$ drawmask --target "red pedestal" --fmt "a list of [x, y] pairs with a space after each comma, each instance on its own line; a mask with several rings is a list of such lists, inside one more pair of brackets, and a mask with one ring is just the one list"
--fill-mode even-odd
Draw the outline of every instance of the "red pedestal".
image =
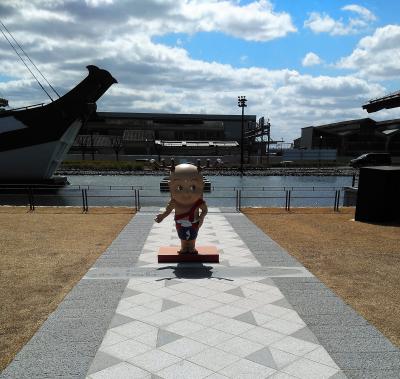
[[203, 246], [195, 246], [198, 251], [198, 254], [187, 253], [181, 254], [177, 254], [180, 247], [176, 246], [164, 246], [160, 247], [158, 254], [158, 263], [173, 263], [194, 262], [215, 263], [219, 263], [219, 256], [216, 246]]

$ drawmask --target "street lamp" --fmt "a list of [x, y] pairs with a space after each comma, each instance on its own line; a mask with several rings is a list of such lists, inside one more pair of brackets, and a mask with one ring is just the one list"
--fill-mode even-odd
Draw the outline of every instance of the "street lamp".
[[247, 100], [246, 100], [245, 96], [238, 96], [238, 107], [242, 108], [241, 127], [241, 156], [240, 167], [241, 175], [243, 175], [243, 153], [244, 135], [244, 107], [248, 106], [246, 104]]

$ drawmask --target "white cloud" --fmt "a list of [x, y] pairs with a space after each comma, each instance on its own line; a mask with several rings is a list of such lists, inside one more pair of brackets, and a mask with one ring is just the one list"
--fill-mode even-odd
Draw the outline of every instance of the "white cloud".
[[352, 53], [348, 56], [341, 59], [336, 65], [336, 67], [346, 69], [357, 70], [358, 75], [372, 79], [397, 79], [400, 75], [400, 25], [388, 25], [381, 28], [377, 28], [373, 35], [365, 37], [361, 39]]
[[364, 7], [357, 5], [351, 4], [340, 8], [344, 11], [348, 11], [356, 13], [358, 17], [349, 17], [346, 19], [341, 18], [337, 20], [334, 19], [329, 15], [325, 13], [311, 12], [308, 19], [304, 23], [304, 27], [308, 28], [315, 33], [327, 33], [331, 35], [346, 35], [359, 33], [368, 28], [371, 23], [376, 20], [376, 16], [371, 11]]
[[[8, 7], [8, 27], [61, 95], [86, 76], [85, 65], [95, 64], [110, 71], [118, 81], [98, 102], [98, 109], [102, 111], [241, 114], [237, 104], [237, 95], [246, 95], [248, 102], [246, 113], [270, 117], [272, 124], [273, 136], [291, 140], [299, 135], [301, 127], [365, 116], [360, 104], [386, 91], [383, 87], [352, 75], [338, 77], [302, 75], [298, 71], [285, 69], [273, 70], [257, 67], [238, 68], [231, 65], [194, 59], [182, 45], [171, 47], [154, 41], [153, 36], [161, 33], [181, 30], [185, 34], [201, 30], [231, 30], [233, 24], [245, 26], [250, 21], [249, 30], [244, 30], [245, 36], [279, 36], [280, 31], [271, 33], [280, 26], [281, 18], [275, 16], [269, 2], [253, 2], [253, 10], [246, 8], [249, 18], [240, 19], [239, 14], [244, 9], [235, 2], [221, 1], [208, 1], [209, 8], [204, 8], [205, 1], [197, 1], [200, 9], [188, 11], [185, 7], [195, 2], [186, 0], [154, 0], [131, 2], [100, 3], [95, 7], [87, 7], [74, 1], [52, 3], [48, 0], [48, 7], [40, 6], [35, 8], [57, 15], [67, 15], [66, 20], [55, 17], [45, 22], [35, 19], [28, 19], [22, 14], [23, 4], [16, 8]], [[35, 82], [4, 41], [0, 40], [0, 74], [12, 77], [9, 82], [0, 82], [0, 92], [9, 99], [12, 107], [47, 101]], [[254, 23], [254, 17], [268, 17], [277, 22], [269, 26], [271, 34], [266, 34], [263, 23]], [[215, 12], [223, 12], [222, 5], [236, 14], [236, 19], [222, 15], [219, 19]], [[279, 135], [273, 135], [279, 129]]]
[[302, 65], [305, 66], [309, 66], [318, 65], [324, 62], [323, 61], [316, 53], [310, 52], [306, 54], [302, 61]]
[[366, 8], [359, 5], [353, 4], [349, 5], [347, 5], [341, 8], [343, 10], [348, 11], [352, 11], [359, 14], [363, 19], [371, 21], [375, 21], [376, 20], [376, 16], [369, 10]]

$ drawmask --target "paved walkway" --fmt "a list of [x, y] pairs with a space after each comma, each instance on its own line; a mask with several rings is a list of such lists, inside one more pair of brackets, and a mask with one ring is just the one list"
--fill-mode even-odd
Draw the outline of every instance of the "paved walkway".
[[160, 245], [179, 245], [171, 215], [160, 224], [153, 223], [155, 212], [149, 211], [137, 214], [3, 373], [1, 378], [170, 378], [272, 378], [276, 379], [349, 378], [400, 378], [400, 352], [386, 338], [339, 298], [285, 251], [257, 228], [243, 214], [222, 212], [214, 207], [209, 214], [199, 234], [198, 244], [212, 244], [218, 247], [220, 254], [220, 264], [156, 264], [156, 253]]

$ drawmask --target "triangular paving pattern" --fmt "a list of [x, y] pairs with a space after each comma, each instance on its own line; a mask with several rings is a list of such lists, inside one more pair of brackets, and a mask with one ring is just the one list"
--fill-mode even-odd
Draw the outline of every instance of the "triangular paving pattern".
[[238, 287], [224, 292], [229, 294], [238, 296], [246, 298], [244, 297], [246, 297], [241, 288], [239, 287]]
[[281, 369], [299, 358], [298, 356], [276, 349], [266, 347], [253, 353], [247, 356], [246, 359], [250, 360], [259, 364], [276, 369], [277, 370]]
[[171, 300], [165, 299], [163, 299], [162, 307], [161, 308], [161, 312], [162, 312], [169, 309], [177, 307], [183, 305], [180, 303], [178, 303]]
[[271, 303], [271, 304], [282, 307], [290, 309], [293, 309], [291, 305], [286, 299], [287, 298], [283, 298], [281, 299], [276, 301]]
[[141, 294], [141, 292], [128, 288], [126, 288], [122, 296], [122, 299], [134, 296]]
[[177, 280], [171, 279], [167, 279], [169, 280], [165, 280], [165, 287], [176, 285], [176, 284], [180, 284], [181, 282]]
[[320, 344], [318, 340], [308, 327], [305, 327], [301, 329], [290, 335], [293, 337], [309, 342], [316, 344]]
[[115, 357], [101, 351], [98, 351], [92, 363], [88, 372], [89, 375], [107, 368], [122, 362], [123, 361]]
[[109, 328], [112, 328], [131, 322], [135, 320], [131, 318], [120, 314], [116, 313], [113, 318], [110, 324]]
[[244, 313], [239, 315], [233, 318], [239, 321], [245, 322], [251, 324], [258, 326], [258, 324], [251, 311]]
[[177, 340], [183, 337], [183, 336], [177, 334], [163, 329], [159, 329], [158, 332], [157, 338], [156, 347], [160, 347], [164, 345]]

